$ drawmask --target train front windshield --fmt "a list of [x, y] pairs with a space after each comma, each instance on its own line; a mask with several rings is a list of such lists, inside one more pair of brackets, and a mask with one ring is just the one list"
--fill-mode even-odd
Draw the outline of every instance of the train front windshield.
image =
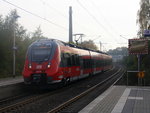
[[34, 62], [41, 62], [49, 60], [50, 55], [50, 51], [51, 51], [50, 47], [37, 47], [32, 49], [32, 54], [31, 52], [32, 56], [31, 54], [31, 60]]

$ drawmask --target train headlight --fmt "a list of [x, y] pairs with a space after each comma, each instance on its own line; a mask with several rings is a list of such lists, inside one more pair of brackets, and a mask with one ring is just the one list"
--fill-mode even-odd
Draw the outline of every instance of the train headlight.
[[32, 67], [30, 63], [29, 65], [29, 69], [33, 68]]
[[51, 64], [50, 66], [50, 63], [48, 63], [47, 68], [50, 68]]
[[57, 77], [60, 79], [64, 78], [64, 75], [61, 75]]

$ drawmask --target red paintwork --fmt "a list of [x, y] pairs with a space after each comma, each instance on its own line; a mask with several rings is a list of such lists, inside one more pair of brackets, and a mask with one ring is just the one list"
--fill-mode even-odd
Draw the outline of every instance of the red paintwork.
[[[99, 71], [106, 70], [111, 68], [111, 66], [101, 67], [95, 68], [83, 69], [82, 70], [80, 66], [64, 67], [59, 67], [61, 59], [60, 58], [61, 52], [66, 53], [71, 53], [80, 55], [82, 58], [83, 59], [94, 59], [101, 60], [110, 59], [112, 58], [107, 56], [109, 55], [104, 55], [100, 53], [94, 52], [90, 52], [89, 54], [89, 51], [76, 48], [74, 48], [66, 46], [58, 46], [55, 51], [54, 57], [53, 57], [51, 61], [50, 61], [44, 62], [40, 64], [34, 63], [36, 62], [31, 62], [32, 67], [30, 70], [28, 66], [29, 65], [29, 61], [27, 57], [26, 59], [23, 72], [22, 75], [23, 73], [24, 78], [30, 77], [31, 75], [36, 73], [38, 74], [42, 73], [46, 73], [47, 78], [48, 77], [52, 77], [53, 79], [53, 81], [65, 79], [64, 78], [69, 78], [73, 77], [82, 76], [81, 73], [84, 75], [85, 74], [91, 74], [95, 71]], [[51, 63], [50, 68], [47, 67], [47, 66], [49, 62]], [[63, 78], [58, 78], [60, 77], [58, 76], [63, 75]]]

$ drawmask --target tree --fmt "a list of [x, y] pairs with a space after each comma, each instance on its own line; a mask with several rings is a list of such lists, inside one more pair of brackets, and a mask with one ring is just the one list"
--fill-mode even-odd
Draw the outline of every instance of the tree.
[[21, 75], [23, 68], [26, 55], [27, 49], [32, 42], [37, 40], [40, 39], [47, 38], [43, 36], [42, 33], [40, 26], [34, 31], [36, 32], [31, 33], [27, 33], [27, 31], [23, 26], [18, 23], [17, 18], [19, 17], [17, 12], [16, 10], [12, 10], [9, 14], [4, 17], [1, 14], [0, 17], [0, 77], [7, 77], [12, 75], [12, 71], [13, 57], [13, 46], [14, 32], [15, 30], [16, 46], [17, 47], [16, 54], [16, 75]]
[[143, 35], [143, 33], [146, 28], [147, 30], [150, 25], [150, 4], [149, 0], [141, 0], [140, 5], [140, 10], [138, 10], [137, 17], [137, 22], [139, 25], [139, 29], [138, 34], [141, 38]]
[[1, 24], [0, 27], [1, 25], [0, 34], [0, 54], [1, 52], [0, 59], [0, 73], [5, 74], [6, 74], [6, 75], [11, 73], [12, 71], [12, 51], [13, 43], [14, 31], [17, 29], [13, 29], [18, 27], [17, 19], [18, 15], [16, 10], [13, 10], [4, 18], [3, 19], [1, 15], [0, 24]]
[[80, 44], [79, 45], [79, 46], [84, 47], [89, 49], [98, 50], [97, 46], [96, 46], [92, 40], [88, 40], [90, 41], [85, 41]]
[[[148, 0], [141, 0], [140, 5], [140, 10], [138, 12], [137, 18], [137, 22], [139, 25], [139, 30], [138, 35], [143, 38], [143, 33], [145, 29], [149, 29], [150, 31], [150, 1]], [[150, 74], [149, 74], [150, 72], [149, 67], [150, 69], [150, 64], [149, 60], [150, 56], [149, 54], [147, 55], [141, 55], [141, 70], [144, 70], [146, 74], [145, 76], [146, 84], [149, 84], [150, 82]], [[150, 48], [150, 41], [148, 45]], [[132, 64], [131, 64], [132, 66], [134, 65]]]
[[38, 27], [37, 28], [32, 34], [32, 39], [31, 37], [32, 42], [33, 42], [40, 39], [45, 39], [47, 37], [44, 37], [40, 26]]
[[3, 76], [11, 76], [12, 72], [12, 64], [13, 60], [12, 56], [13, 46], [14, 30], [15, 31], [16, 43], [17, 50], [16, 51], [16, 74], [20, 75], [22, 71], [25, 57], [26, 52], [29, 45], [31, 41], [28, 36], [26, 32], [27, 31], [24, 27], [19, 24], [17, 20], [18, 16], [17, 12], [16, 10], [12, 10], [6, 17], [0, 16], [0, 55], [0, 77]]
[[111, 48], [107, 53], [111, 55], [120, 55], [127, 56], [128, 54], [128, 49], [125, 47], [117, 47], [117, 48], [112, 50]]

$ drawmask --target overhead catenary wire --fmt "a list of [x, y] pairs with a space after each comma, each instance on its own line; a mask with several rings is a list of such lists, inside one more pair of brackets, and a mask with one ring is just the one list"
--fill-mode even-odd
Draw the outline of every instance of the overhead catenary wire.
[[[47, 17], [42, 17], [38, 15], [23, 8], [15, 4], [13, 4], [13, 3], [6, 0], [1, 0], [4, 2], [17, 8], [31, 15], [43, 20], [49, 22], [47, 23], [53, 24], [53, 25], [63, 29], [67, 31], [68, 31], [68, 29], [51, 21], [47, 19], [45, 18]], [[67, 19], [68, 19], [67, 16], [66, 16], [59, 11], [53, 8], [52, 9], [56, 11], [58, 12], [56, 13], [58, 13], [63, 17]], [[42, 0], [40, 0], [44, 5], [50, 8], [52, 7], [46, 2]], [[83, 27], [84, 29], [84, 26], [80, 26]], [[79, 26], [79, 23], [78, 24]]]
[[[114, 35], [123, 39], [126, 40], [126, 41], [129, 40], [125, 37], [122, 36], [122, 35], [120, 35], [111, 25], [108, 25], [109, 23], [107, 23], [106, 19], [104, 17], [105, 23], [107, 23], [107, 25], [110, 27], [111, 31], [114, 31], [113, 33], [114, 33]], [[90, 16], [94, 16], [95, 17], [95, 19], [92, 17], [94, 20], [96, 19], [97, 21], [96, 22], [98, 21], [98, 23], [100, 22], [97, 19], [91, 12], [88, 11], [88, 9], [83, 4], [81, 4], [81, 1], [80, 2], [77, 0], [79, 4], [80, 3], [80, 5]], [[105, 26], [102, 25], [102, 24], [99, 24], [99, 25], [102, 25], [101, 27], [103, 27], [104, 30], [105, 30], [109, 35], [114, 37], [108, 30], [107, 28], [105, 28]], [[115, 38], [112, 39], [115, 41], [115, 44], [120, 44], [120, 45], [127, 44], [127, 43], [120, 43]], [[92, 4], [95, 7], [95, 5], [94, 4]], [[92, 2], [93, 3], [93, 2]], [[82, 5], [82, 6], [81, 5]], [[104, 36], [104, 35], [103, 35]], [[107, 44], [108, 44], [108, 43]]]
[[[92, 13], [88, 11], [88, 9], [78, 0], [77, 0], [78, 4], [88, 13], [88, 15], [92, 17], [96, 23], [101, 27], [99, 28], [103, 28], [111, 37], [114, 37], [107, 29], [104, 25], [102, 25]], [[115, 42], [119, 42], [117, 40], [113, 38], [115, 41]]]
[[39, 0], [44, 4], [46, 5], [44, 6], [46, 6], [50, 9], [51, 9], [55, 10], [58, 14], [66, 19], [68, 19], [68, 17], [56, 8], [52, 6], [48, 3], [43, 0]]
[[[47, 2], [43, 1], [45, 0], [40, 0], [44, 5], [45, 3], [45, 7], [46, 6], [50, 9], [52, 9], [57, 12], [60, 16], [64, 18], [68, 21], [68, 17], [56, 8], [52, 6]], [[79, 25], [79, 22], [75, 20], [74, 19], [74, 23], [75, 23], [79, 26], [80, 26], [84, 29], [89, 30], [87, 31], [92, 31], [88, 29], [86, 29], [88, 28], [82, 25], [81, 26], [81, 22]]]
[[[68, 21], [68, 17], [63, 13], [56, 8], [51, 5], [47, 2], [43, 0], [39, 0], [41, 3], [50, 9], [54, 10], [54, 11], [58, 13], [56, 14], [60, 14], [58, 15], [64, 18]], [[74, 19], [75, 26], [76, 25], [80, 26], [84, 31], [86, 29], [88, 31], [92, 31], [90, 30], [86, 27], [82, 25], [81, 26], [81, 22], [80, 25], [78, 21]]]
[[122, 37], [124, 39], [129, 40], [127, 38], [121, 35], [119, 36]]
[[[119, 34], [117, 30], [116, 32], [116, 28], [115, 30], [113, 26], [112, 28], [112, 26], [109, 22], [104, 16], [100, 10], [99, 9], [99, 14], [101, 14], [101, 17], [104, 19], [105, 23], [105, 25], [106, 23], [108, 27], [113, 31], [115, 32], [112, 32], [116, 34], [115, 35], [120, 37], [126, 40], [128, 40], [128, 39], [124, 37], [121, 35], [120, 36], [120, 32]], [[94, 7], [94, 8], [98, 8], [97, 7], [94, 2], [90, 1], [91, 3]]]
[[[48, 23], [53, 24], [53, 25], [63, 29], [67, 31], [68, 29], [56, 23], [54, 23], [54, 22], [49, 20], [44, 17], [40, 16], [39, 15], [25, 9], [21, 7], [6, 0], [1, 0], [21, 10], [36, 17], [48, 22]], [[93, 18], [101, 27], [102, 25], [102, 27], [106, 32], [107, 30], [107, 34], [108, 32], [112, 37], [112, 34], [110, 34], [106, 27], [101, 24], [94, 15], [87, 10], [91, 15], [92, 16], [93, 15], [92, 19]], [[59, 10], [56, 12], [60, 12], [59, 15], [61, 13], [62, 15], [63, 16], [65, 16], [66, 19], [66, 16], [64, 15]], [[49, 5], [44, 1], [43, 3], [46, 5]], [[80, 7], [81, 5], [86, 9], [88, 9], [81, 4]], [[80, 2], [78, 0], [76, 1]], [[40, 1], [42, 2], [43, 0]], [[82, 27], [84, 27], [83, 25]], [[123, 38], [122, 36], [121, 38]]]
[[63, 29], [64, 30], [68, 30], [68, 29], [62, 26], [51, 21], [38, 15], [27, 10], [12, 3], [6, 0], [1, 0], [4, 1], [6, 3], [7, 3], [23, 11], [36, 17], [48, 22], [49, 23], [53, 25]]

